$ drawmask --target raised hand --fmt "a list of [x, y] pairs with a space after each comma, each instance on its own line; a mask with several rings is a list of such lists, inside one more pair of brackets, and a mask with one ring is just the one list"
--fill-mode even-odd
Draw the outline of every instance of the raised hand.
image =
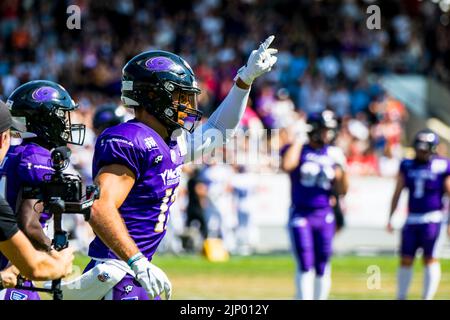
[[275, 54], [279, 51], [273, 48], [269, 48], [269, 47], [275, 38], [275, 36], [271, 35], [261, 44], [257, 50], [253, 50], [250, 55], [246, 65], [240, 68], [235, 79], [239, 78], [246, 84], [250, 86], [255, 79], [265, 73], [270, 71], [277, 60]]

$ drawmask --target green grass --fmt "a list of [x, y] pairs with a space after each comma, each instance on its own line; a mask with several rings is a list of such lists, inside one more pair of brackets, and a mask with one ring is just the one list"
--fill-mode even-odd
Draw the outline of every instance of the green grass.
[[[213, 263], [200, 256], [186, 256], [156, 255], [153, 262], [167, 273], [173, 284], [173, 299], [292, 299], [294, 295], [294, 277], [295, 265], [292, 257], [288, 255], [280, 255], [240, 257], [232, 257], [228, 262], [220, 263]], [[394, 299], [396, 288], [396, 272], [399, 258], [391, 256], [368, 257], [338, 256], [332, 260], [332, 274], [333, 282], [330, 299]], [[436, 299], [450, 299], [450, 260], [441, 260], [442, 278]], [[410, 299], [420, 299], [422, 287], [422, 263], [417, 259], [414, 268], [414, 277], [410, 292]], [[380, 271], [380, 288], [368, 289], [367, 282], [371, 275], [368, 271], [368, 266], [376, 266]], [[82, 270], [89, 260], [83, 256], [77, 256], [75, 262]]]

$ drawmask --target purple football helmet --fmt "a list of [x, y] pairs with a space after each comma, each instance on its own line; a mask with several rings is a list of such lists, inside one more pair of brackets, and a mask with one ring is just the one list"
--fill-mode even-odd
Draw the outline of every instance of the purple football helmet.
[[170, 132], [181, 127], [191, 132], [195, 129], [195, 125], [201, 120], [202, 113], [197, 108], [197, 96], [201, 92], [197, 85], [193, 71], [186, 61], [177, 55], [164, 51], [149, 51], [140, 54], [131, 59], [124, 67], [122, 73], [122, 102], [129, 107], [143, 107], [151, 114], [166, 125]]

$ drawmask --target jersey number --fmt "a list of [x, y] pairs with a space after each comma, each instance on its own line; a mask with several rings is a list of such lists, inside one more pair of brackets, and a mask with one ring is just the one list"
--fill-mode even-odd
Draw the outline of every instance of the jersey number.
[[425, 180], [426, 179], [420, 178], [416, 178], [414, 181], [414, 198], [422, 198], [424, 194]]
[[175, 201], [176, 195], [176, 189], [170, 188], [166, 190], [166, 194], [162, 201], [160, 208], [160, 213], [158, 216], [158, 222], [156, 223], [154, 231], [158, 233], [160, 233], [167, 229], [167, 225], [169, 209], [170, 205]]
[[0, 176], [0, 196], [4, 198], [6, 198], [6, 176], [2, 176], [1, 178]]
[[301, 167], [301, 184], [306, 187], [313, 187], [315, 186], [327, 190], [331, 188], [331, 182], [334, 178], [334, 171], [331, 167], [327, 166], [322, 169], [319, 165], [313, 162], [305, 162]]

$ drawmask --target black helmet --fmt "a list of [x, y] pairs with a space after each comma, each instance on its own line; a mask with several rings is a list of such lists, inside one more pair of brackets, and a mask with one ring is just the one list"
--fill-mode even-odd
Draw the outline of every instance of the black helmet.
[[[338, 126], [338, 122], [334, 112], [330, 110], [324, 110], [323, 112], [310, 114], [307, 119], [308, 129], [308, 135], [310, 140], [320, 144], [326, 144], [331, 142], [335, 137], [337, 132]], [[327, 131], [326, 141], [323, 139], [322, 132]]]
[[198, 87], [193, 71], [186, 61], [177, 55], [164, 51], [149, 51], [140, 54], [131, 59], [125, 66], [122, 71], [122, 94], [121, 98], [124, 104], [129, 107], [142, 106], [151, 114], [168, 126], [169, 132], [182, 127], [190, 132], [194, 130], [196, 122], [201, 119], [202, 113], [196, 109], [197, 105], [196, 97], [201, 92]]
[[28, 82], [20, 86], [8, 97], [7, 102], [13, 117], [26, 125], [27, 134], [35, 135], [38, 139], [52, 148], [58, 146], [66, 145], [67, 143], [79, 145], [83, 145], [85, 134], [85, 126], [81, 124], [71, 124], [70, 112], [78, 108], [67, 91], [60, 85], [51, 81], [41, 80], [37, 80]]
[[414, 141], [413, 146], [416, 151], [421, 150], [419, 151], [424, 151], [432, 153], [436, 153], [437, 146], [439, 145], [439, 139], [438, 135], [431, 130], [427, 129], [426, 129], [419, 131], [416, 135]]
[[118, 107], [113, 104], [106, 104], [98, 107], [95, 112], [93, 119], [93, 128], [101, 132], [107, 128], [117, 125], [124, 122], [124, 108], [122, 107]]

